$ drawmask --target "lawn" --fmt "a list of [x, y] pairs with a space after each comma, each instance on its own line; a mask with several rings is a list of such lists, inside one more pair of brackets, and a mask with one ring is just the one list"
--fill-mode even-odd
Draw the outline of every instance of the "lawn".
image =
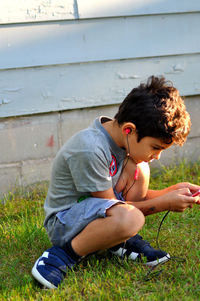
[[[170, 253], [174, 258], [165, 264], [158, 266], [150, 275], [150, 280], [146, 281], [145, 277], [150, 269], [142, 264], [128, 261], [122, 261], [104, 251], [86, 258], [72, 271], [68, 273], [62, 285], [56, 290], [46, 290], [40, 287], [31, 275], [31, 270], [34, 263], [44, 250], [51, 246], [43, 226], [44, 215], [43, 210], [43, 204], [47, 189], [47, 184], [41, 184], [23, 190], [19, 190], [14, 193], [9, 193], [0, 203], [0, 244], [1, 248], [0, 255], [0, 300], [109, 300], [188, 300], [200, 300], [200, 233], [199, 229], [200, 213], [200, 205], [195, 205], [192, 209], [188, 209], [183, 213], [170, 212], [164, 221], [158, 239], [160, 247]], [[200, 161], [193, 164], [182, 163], [178, 166], [158, 169], [153, 169], [150, 185], [151, 189], [160, 189], [180, 181], [187, 181], [200, 183]], [[156, 238], [159, 225], [165, 213], [161, 213], [146, 217], [146, 223], [140, 234], [156, 248]]]

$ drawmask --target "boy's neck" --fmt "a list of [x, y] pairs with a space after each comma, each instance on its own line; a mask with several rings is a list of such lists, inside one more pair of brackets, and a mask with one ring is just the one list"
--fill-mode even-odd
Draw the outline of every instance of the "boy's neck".
[[120, 128], [118, 124], [115, 120], [109, 120], [109, 121], [102, 123], [102, 125], [112, 138], [117, 145], [122, 148], [125, 148], [123, 136], [121, 132]]

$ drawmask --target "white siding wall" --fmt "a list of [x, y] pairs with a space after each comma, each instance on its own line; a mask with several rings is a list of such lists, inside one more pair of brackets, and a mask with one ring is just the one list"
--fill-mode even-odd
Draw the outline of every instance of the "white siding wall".
[[175, 84], [183, 95], [198, 95], [200, 90], [199, 69], [200, 59], [200, 1], [196, 0], [112, 0], [108, 1], [70, 0], [9, 0], [0, 2], [0, 117], [4, 117], [71, 109], [91, 106], [119, 103], [130, 89], [152, 74], [163, 74]]

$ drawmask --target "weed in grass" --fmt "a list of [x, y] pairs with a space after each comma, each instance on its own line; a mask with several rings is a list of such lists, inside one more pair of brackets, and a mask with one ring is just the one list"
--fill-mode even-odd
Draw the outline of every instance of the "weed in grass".
[[[200, 300], [200, 234], [199, 230], [200, 210], [199, 206], [195, 206], [191, 210], [187, 210], [183, 213], [170, 212], [162, 226], [158, 245], [172, 255], [185, 258], [185, 263], [172, 260], [163, 265], [157, 267], [155, 271], [163, 269], [162, 274], [145, 283], [144, 278], [149, 271], [148, 267], [127, 260], [122, 261], [106, 251], [86, 257], [73, 271], [69, 271], [60, 287], [56, 290], [43, 290], [31, 276], [31, 269], [36, 259], [51, 245], [43, 226], [44, 215], [43, 210], [43, 205], [47, 190], [47, 186], [40, 185], [8, 194], [0, 204], [0, 243], [1, 247], [0, 258], [0, 300], [20, 301], [25, 300], [37, 301], [62, 300], [135, 300], [154, 300], [187, 300]], [[199, 162], [192, 164], [183, 163], [178, 166], [164, 167], [160, 169], [152, 170], [151, 189], [161, 189], [180, 181], [187, 181], [200, 183], [200, 175]], [[146, 223], [140, 234], [155, 247], [156, 243], [157, 230], [164, 213], [146, 217]]]

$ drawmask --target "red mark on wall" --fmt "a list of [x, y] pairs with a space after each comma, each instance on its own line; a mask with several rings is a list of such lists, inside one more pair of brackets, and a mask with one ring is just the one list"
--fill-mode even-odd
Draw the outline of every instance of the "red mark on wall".
[[52, 134], [48, 140], [47, 145], [49, 147], [53, 147], [55, 143], [54, 141], [54, 137]]

